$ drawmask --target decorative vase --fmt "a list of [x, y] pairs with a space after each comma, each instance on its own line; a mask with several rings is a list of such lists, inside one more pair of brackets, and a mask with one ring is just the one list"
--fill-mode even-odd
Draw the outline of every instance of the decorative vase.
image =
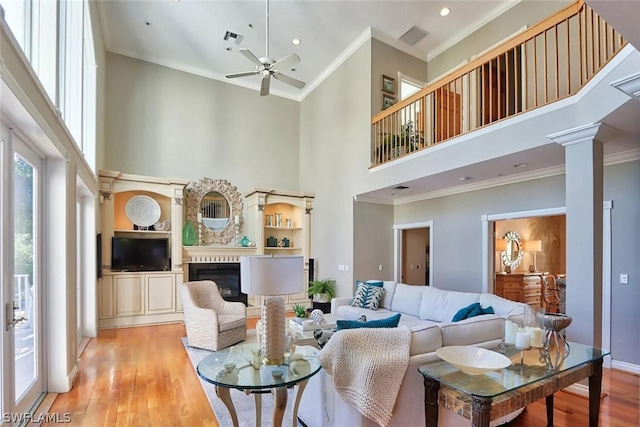
[[250, 242], [250, 241], [247, 236], [244, 236], [241, 241], [241, 246], [244, 247], [248, 247]]
[[195, 229], [191, 221], [187, 220], [184, 225], [182, 230], [183, 246], [194, 246], [197, 241], [197, 234]]

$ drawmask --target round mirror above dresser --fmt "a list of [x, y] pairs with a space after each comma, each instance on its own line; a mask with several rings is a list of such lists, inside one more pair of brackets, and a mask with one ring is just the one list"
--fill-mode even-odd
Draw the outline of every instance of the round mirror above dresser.
[[523, 252], [521, 246], [521, 241], [518, 232], [510, 231], [505, 234], [504, 238], [506, 241], [506, 250], [502, 252], [502, 260], [503, 264], [511, 270], [515, 270], [520, 264], [522, 260], [523, 256]]

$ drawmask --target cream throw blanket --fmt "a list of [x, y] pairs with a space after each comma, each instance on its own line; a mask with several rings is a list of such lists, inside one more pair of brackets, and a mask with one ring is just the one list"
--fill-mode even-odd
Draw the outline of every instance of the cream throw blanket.
[[344, 401], [355, 407], [361, 414], [382, 426], [388, 425], [409, 361], [409, 354], [411, 335], [407, 326], [397, 328], [363, 328], [342, 330], [334, 334], [319, 354], [319, 359], [323, 368], [332, 375], [335, 389]]

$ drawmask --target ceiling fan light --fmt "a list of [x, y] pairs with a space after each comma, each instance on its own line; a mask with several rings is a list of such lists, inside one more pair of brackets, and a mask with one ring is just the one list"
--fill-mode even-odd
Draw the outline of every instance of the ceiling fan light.
[[296, 46], [301, 44], [301, 40], [297, 38], [294, 38], [292, 41], [293, 44], [296, 45]]

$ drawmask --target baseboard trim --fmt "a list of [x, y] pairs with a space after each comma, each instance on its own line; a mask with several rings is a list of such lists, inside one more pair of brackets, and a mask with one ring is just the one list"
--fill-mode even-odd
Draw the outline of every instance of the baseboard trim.
[[640, 365], [637, 365], [625, 362], [617, 361], [616, 360], [612, 360], [612, 369], [615, 369], [627, 372], [638, 375], [640, 375]]

